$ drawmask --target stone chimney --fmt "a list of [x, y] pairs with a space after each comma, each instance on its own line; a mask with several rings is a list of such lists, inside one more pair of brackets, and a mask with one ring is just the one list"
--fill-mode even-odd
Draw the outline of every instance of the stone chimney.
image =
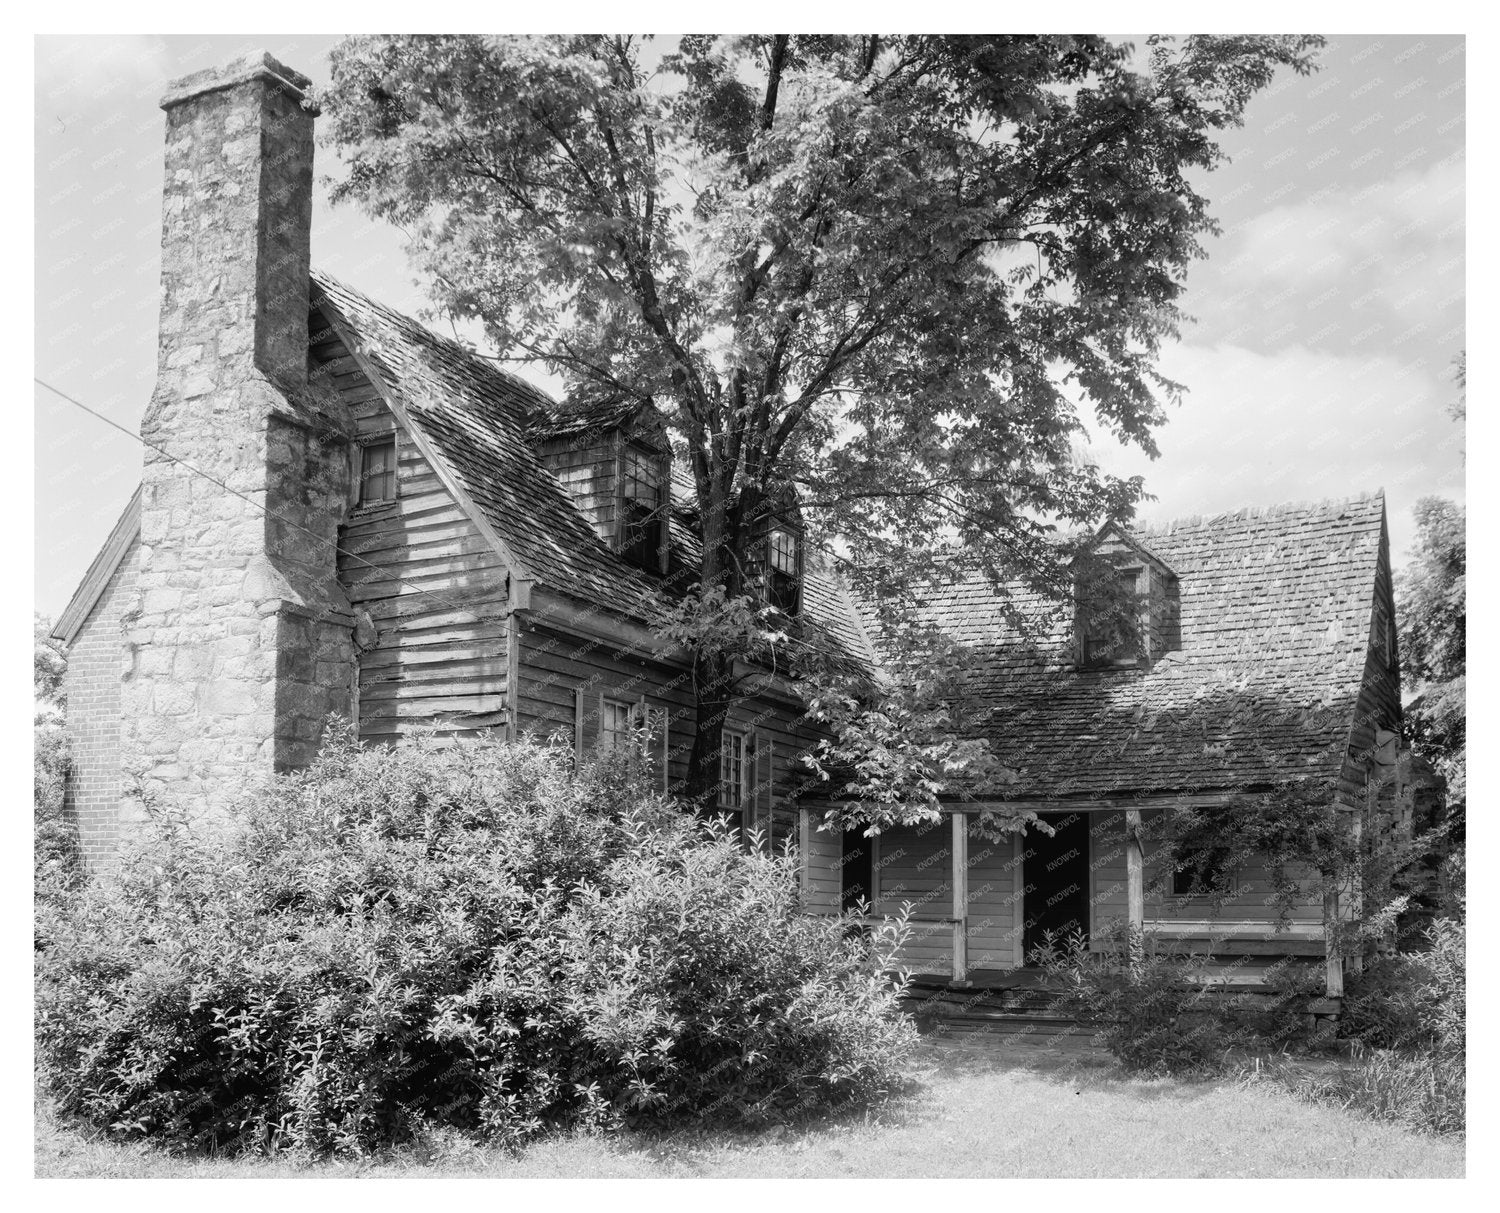
[[125, 612], [123, 694], [125, 777], [147, 796], [214, 806], [243, 776], [305, 764], [313, 755], [329, 712], [350, 712], [353, 618], [336, 576], [335, 544], [349, 485], [347, 417], [309, 388], [307, 374], [313, 122], [309, 80], [263, 53], [176, 81], [161, 104], [167, 113], [158, 377], [141, 429], [145, 440], [138, 595]]

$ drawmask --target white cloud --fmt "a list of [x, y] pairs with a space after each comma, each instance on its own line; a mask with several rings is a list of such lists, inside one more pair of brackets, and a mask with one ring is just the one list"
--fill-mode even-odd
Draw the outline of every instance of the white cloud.
[[1161, 370], [1190, 389], [1190, 395], [1156, 436], [1162, 457], [1155, 463], [1095, 430], [1091, 452], [1103, 467], [1120, 475], [1141, 474], [1158, 501], [1142, 507], [1142, 517], [1155, 521], [1246, 506], [1349, 496], [1383, 487], [1386, 493], [1393, 557], [1400, 564], [1411, 541], [1410, 508], [1421, 495], [1464, 497], [1463, 426], [1449, 418], [1446, 408], [1456, 397], [1450, 365], [1417, 363], [1388, 355], [1340, 355], [1297, 347], [1266, 354], [1231, 345], [1182, 345], [1163, 351]]
[[1346, 349], [1426, 338], [1458, 347], [1462, 339], [1449, 331], [1461, 329], [1464, 279], [1464, 163], [1450, 158], [1421, 171], [1404, 172], [1358, 191], [1325, 191], [1303, 202], [1275, 207], [1229, 231], [1207, 265], [1195, 270], [1186, 304], [1201, 317], [1200, 338], [1276, 347], [1292, 342]]

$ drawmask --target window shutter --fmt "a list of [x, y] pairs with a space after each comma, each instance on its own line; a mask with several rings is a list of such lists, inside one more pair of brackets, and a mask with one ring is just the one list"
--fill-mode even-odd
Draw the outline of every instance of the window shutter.
[[575, 766], [581, 766], [584, 750], [585, 687], [579, 685], [575, 690], [575, 725], [574, 734]]
[[774, 784], [775, 758], [775, 744], [773, 739], [768, 739], [767, 748], [767, 761], [765, 786], [766, 792], [767, 836], [771, 851], [775, 853]]
[[760, 748], [758, 731], [753, 729], [746, 733], [744, 743], [748, 752], [744, 756], [743, 827], [747, 835], [753, 830], [760, 828], [759, 779]]

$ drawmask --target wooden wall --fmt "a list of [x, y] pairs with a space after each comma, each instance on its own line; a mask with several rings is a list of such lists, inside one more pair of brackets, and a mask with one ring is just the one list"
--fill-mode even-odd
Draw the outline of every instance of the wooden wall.
[[[995, 843], [970, 833], [968, 861], [968, 965], [980, 969], [1009, 969], [1020, 964], [1019, 845], [1014, 837]], [[913, 902], [913, 918], [949, 918], [952, 913], [951, 825], [947, 818], [932, 826], [895, 828], [880, 834], [876, 850], [876, 912], [895, 915], [904, 902]], [[951, 974], [953, 932], [949, 923], [915, 921], [900, 961], [916, 973]]]
[[[658, 770], [665, 759], [664, 788], [670, 791], [685, 783], [694, 729], [694, 702], [690, 671], [685, 665], [639, 654], [622, 642], [580, 637], [523, 615], [519, 658], [518, 709], [519, 732], [572, 745], [582, 754], [590, 751], [599, 743], [601, 698], [645, 705], [659, 748], [651, 758]], [[796, 818], [786, 798], [805, 775], [800, 760], [814, 737], [795, 703], [770, 695], [755, 695], [733, 706], [725, 726], [746, 733], [748, 740], [745, 827], [760, 830], [766, 843], [778, 848], [795, 833]]]
[[617, 529], [618, 461], [622, 440], [618, 428], [600, 432], [588, 432], [543, 443], [536, 448], [539, 459], [561, 482], [575, 505], [588, 521], [601, 540], [613, 548]]
[[802, 895], [804, 908], [812, 913], [832, 915], [839, 913], [841, 905], [841, 837], [837, 831], [820, 829], [821, 815], [817, 810], [807, 809], [800, 814], [800, 850], [804, 860], [802, 872]]
[[357, 658], [360, 737], [381, 743], [429, 727], [435, 716], [460, 735], [505, 723], [507, 672], [507, 570], [397, 420], [330, 330], [320, 329], [314, 321], [312, 355], [316, 376], [338, 390], [353, 417], [359, 440], [395, 433], [397, 456], [397, 501], [361, 508], [353, 505], [359, 450], [351, 454], [351, 506], [340, 532], [339, 577], [353, 607], [368, 613], [374, 628], [373, 643]]
[[[1161, 841], [1148, 837], [1144, 844], [1146, 892], [1145, 916], [1147, 929], [1156, 929], [1163, 937], [1226, 934], [1262, 941], [1277, 941], [1287, 934], [1275, 931], [1278, 909], [1273, 903], [1273, 883], [1267, 867], [1249, 862], [1234, 869], [1234, 881], [1239, 895], [1216, 909], [1207, 897], [1172, 898], [1168, 876], [1165, 897], [1151, 888], [1163, 871]], [[1111, 918], [1126, 918], [1126, 865], [1124, 847], [1124, 818], [1122, 813], [1093, 813], [1090, 822], [1090, 850], [1092, 929], [1097, 934]], [[1291, 915], [1291, 934], [1304, 938], [1321, 933], [1323, 913], [1321, 897], [1297, 904]], [[1160, 812], [1145, 811], [1141, 822], [1148, 835]]]

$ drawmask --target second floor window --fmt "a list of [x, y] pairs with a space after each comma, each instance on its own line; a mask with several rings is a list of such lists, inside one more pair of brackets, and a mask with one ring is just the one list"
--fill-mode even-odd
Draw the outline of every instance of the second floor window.
[[779, 527], [770, 530], [767, 539], [767, 571], [766, 596], [768, 603], [789, 615], [797, 614], [800, 604], [801, 578], [801, 556], [799, 535], [790, 530]]
[[626, 447], [621, 462], [621, 495], [620, 550], [627, 560], [647, 568], [659, 568], [664, 538], [664, 486], [660, 462], [655, 456], [634, 447]]
[[358, 504], [362, 506], [394, 501], [396, 497], [396, 461], [395, 438], [391, 437], [362, 445]]

